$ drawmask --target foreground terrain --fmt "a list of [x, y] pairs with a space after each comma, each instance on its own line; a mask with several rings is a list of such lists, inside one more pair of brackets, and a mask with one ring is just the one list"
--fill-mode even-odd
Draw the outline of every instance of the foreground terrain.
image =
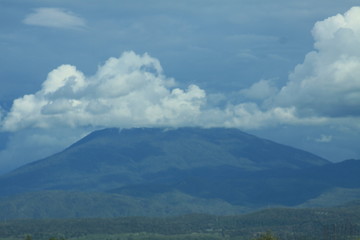
[[0, 222], [0, 239], [17, 240], [28, 238], [41, 240], [50, 238], [87, 240], [96, 239], [130, 239], [134, 240], [143, 239], [239, 239], [253, 239], [265, 232], [270, 232], [280, 239], [360, 239], [360, 201], [349, 204], [337, 207], [327, 208], [299, 209], [289, 209], [285, 208], [265, 210], [249, 214], [232, 216], [221, 216], [196, 214], [173, 217], [128, 217], [103, 219], [99, 218], [91, 219], [21, 220], [4, 221]]

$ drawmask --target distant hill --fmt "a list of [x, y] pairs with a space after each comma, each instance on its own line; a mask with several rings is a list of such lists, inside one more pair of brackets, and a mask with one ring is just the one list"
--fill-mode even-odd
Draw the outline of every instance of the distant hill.
[[31, 163], [0, 177], [0, 208], [8, 210], [0, 213], [0, 218], [93, 217], [106, 217], [140, 215], [148, 216], [165, 215], [177, 215], [187, 213], [199, 213], [228, 214], [245, 212], [270, 206], [295, 206], [307, 204], [321, 205], [325, 198], [333, 198], [331, 205], [342, 203], [352, 199], [346, 199], [334, 190], [340, 189], [353, 191], [352, 197], [356, 199], [360, 183], [359, 171], [360, 167], [359, 161], [353, 160], [335, 164], [313, 154], [251, 135], [236, 129], [214, 128], [210, 129], [194, 128], [163, 129], [157, 128], [139, 128], [137, 129], [104, 129], [90, 134], [63, 151], [47, 158]]

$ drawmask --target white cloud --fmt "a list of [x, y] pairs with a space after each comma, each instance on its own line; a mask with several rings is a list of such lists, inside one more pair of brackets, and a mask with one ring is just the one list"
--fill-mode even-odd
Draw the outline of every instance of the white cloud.
[[271, 80], [260, 80], [260, 81], [253, 84], [250, 88], [241, 90], [240, 93], [244, 95], [247, 98], [251, 100], [264, 100], [270, 97], [272, 97], [278, 92], [278, 88], [275, 85]]
[[56, 8], [36, 8], [33, 13], [26, 16], [22, 23], [29, 25], [33, 25], [47, 27], [57, 28], [76, 29], [81, 29], [87, 26], [86, 25], [85, 20], [77, 16], [73, 13], [64, 9]]
[[314, 115], [318, 115], [332, 117], [339, 117], [360, 116], [360, 22], [359, 18], [360, 14], [360, 7], [354, 7], [343, 15], [338, 15], [316, 23], [312, 31], [315, 41], [315, 51], [309, 53], [302, 64], [298, 65], [290, 76], [289, 81], [280, 91], [275, 100], [275, 105], [284, 107], [295, 106], [301, 114]]
[[206, 96], [205, 92], [196, 85], [191, 85], [186, 89], [175, 88], [175, 83], [173, 79], [166, 78], [163, 74], [159, 61], [146, 54], [139, 56], [132, 52], [126, 52], [119, 58], [111, 58], [102, 66], [98, 70], [94, 76], [86, 77], [73, 66], [63, 65], [49, 73], [48, 77], [39, 91], [34, 94], [27, 95], [15, 100], [11, 109], [3, 121], [2, 128], [7, 131], [16, 131], [29, 128], [80, 127], [90, 126], [97, 127], [120, 127], [184, 125], [194, 125], [201, 113], [201, 107], [205, 104]]
[[[224, 122], [234, 127], [264, 127], [285, 124], [297, 125], [301, 124], [310, 125], [326, 124], [343, 125], [359, 128], [360, 104], [360, 7], [353, 7], [343, 15], [339, 14], [335, 16], [316, 23], [312, 31], [315, 42], [315, 50], [307, 54], [303, 63], [298, 65], [289, 76], [289, 80], [282, 88], [278, 89], [271, 80], [262, 80], [245, 89], [240, 91], [240, 95], [253, 102], [246, 102], [226, 108], [225, 112], [230, 113]], [[331, 139], [324, 137], [322, 141]]]
[[297, 113], [296, 108], [292, 107], [287, 108], [281, 107], [277, 107], [271, 108], [267, 110], [261, 109], [256, 103], [248, 102], [235, 105], [230, 104], [224, 109], [219, 109], [217, 113], [218, 117], [216, 118], [212, 118], [216, 115], [214, 110], [209, 110], [208, 112], [204, 112], [204, 116], [202, 120], [208, 119], [208, 121], [202, 124], [202, 126], [213, 127], [227, 127], [247, 129], [256, 129], [266, 127], [271, 127], [279, 125], [316, 125], [323, 124], [327, 121], [325, 118], [317, 117], [304, 117], [300, 118]]
[[[78, 128], [91, 127], [95, 128], [110, 127], [128, 128], [133, 127], [168, 127], [191, 126], [218, 127], [234, 127], [246, 129], [250, 129], [281, 124], [319, 124], [325, 121], [322, 117], [313, 117], [299, 118], [296, 107], [273, 107], [265, 110], [252, 102], [244, 102], [237, 104], [228, 103], [220, 108], [208, 104], [206, 92], [196, 85], [191, 85], [186, 89], [177, 88], [174, 79], [164, 77], [162, 68], [158, 60], [146, 54], [141, 56], [131, 52], [125, 52], [121, 57], [109, 59], [100, 67], [95, 75], [87, 77], [73, 66], [63, 65], [49, 73], [47, 78], [38, 92], [24, 96], [15, 100], [11, 109], [2, 122], [2, 131], [19, 131], [26, 129]], [[277, 90], [270, 81], [264, 80], [241, 92], [249, 98], [263, 100], [275, 94]]]
[[327, 143], [331, 142], [333, 137], [330, 135], [326, 135], [322, 134], [319, 138], [315, 139], [316, 142]]

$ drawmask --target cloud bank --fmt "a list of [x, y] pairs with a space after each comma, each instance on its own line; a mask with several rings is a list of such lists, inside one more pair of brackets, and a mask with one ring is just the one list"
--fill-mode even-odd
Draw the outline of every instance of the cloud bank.
[[73, 66], [69, 65], [63, 65], [49, 73], [40, 90], [34, 94], [27, 95], [15, 100], [10, 111], [3, 122], [3, 129], [9, 131], [16, 131], [29, 128], [83, 127], [89, 126], [98, 127], [133, 127], [156, 126], [187, 125], [194, 125], [206, 100], [205, 91], [192, 84], [186, 89], [175, 88], [175, 80], [165, 77], [159, 61], [146, 54], [141, 56], [131, 52], [125, 52], [118, 58], [111, 58], [102, 65], [94, 76], [87, 77]]
[[64, 9], [56, 8], [35, 8], [34, 12], [25, 17], [23, 21], [24, 24], [46, 27], [58, 28], [73, 29], [81, 29], [86, 27], [85, 20], [75, 15], [75, 14]]
[[[10, 111], [2, 122], [2, 130], [15, 132], [25, 129], [78, 128], [91, 126], [95, 128], [110, 127], [128, 128], [133, 127], [177, 127], [181, 126], [226, 127], [252, 128], [280, 124], [316, 123], [323, 120], [317, 118], [309, 117], [301, 119], [296, 118], [296, 107], [273, 107], [264, 110], [255, 103], [251, 102], [246, 102], [238, 104], [228, 104], [223, 108], [208, 105], [206, 91], [195, 85], [190, 85], [185, 89], [177, 88], [175, 80], [165, 77], [159, 61], [147, 54], [138, 55], [133, 52], [125, 52], [118, 58], [110, 58], [98, 70], [95, 75], [87, 77], [74, 66], [68, 65], [63, 65], [49, 73], [47, 78], [38, 92], [24, 96], [15, 100]], [[246, 96], [259, 98], [261, 94], [268, 97], [275, 89], [262, 81], [245, 91]]]
[[[2, 129], [6, 131], [16, 131], [29, 128], [78, 127], [92, 126], [96, 128], [103, 127], [137, 127], [160, 126], [199, 126], [210, 127], [215, 126], [236, 127], [245, 129], [272, 126], [279, 124], [320, 124], [345, 118], [357, 118], [360, 113], [360, 26], [360, 7], [353, 7], [343, 15], [339, 14], [316, 23], [312, 31], [315, 42], [314, 46], [315, 50], [307, 54], [303, 63], [298, 65], [289, 76], [289, 81], [282, 87], [277, 87], [271, 80], [262, 80], [245, 89], [239, 90], [239, 96], [246, 99], [237, 104], [228, 103], [221, 108], [208, 104], [206, 91], [195, 85], [190, 85], [185, 89], [177, 88], [175, 80], [165, 76], [159, 61], [147, 54], [138, 55], [133, 52], [125, 52], [118, 58], [109, 58], [93, 76], [86, 76], [74, 66], [63, 65], [49, 73], [47, 78], [39, 91], [15, 100], [11, 109], [2, 122]], [[65, 13], [58, 9], [38, 9], [36, 16], [49, 12]]]
[[[335, 124], [360, 129], [360, 7], [354, 7], [343, 15], [337, 15], [316, 23], [312, 32], [315, 41], [314, 50], [306, 55], [303, 63], [297, 65], [284, 86], [276, 86], [272, 80], [262, 80], [245, 89], [239, 89], [237, 104], [230, 100], [223, 104], [215, 104], [205, 90], [195, 84], [181, 89], [174, 79], [166, 77], [159, 61], [147, 54], [139, 55], [131, 51], [123, 53], [120, 57], [108, 59], [93, 76], [87, 76], [74, 66], [62, 65], [50, 72], [38, 92], [15, 99], [9, 112], [0, 114], [0, 130], [14, 133], [8, 144], [8, 148], [0, 153], [0, 159], [21, 159], [19, 148], [40, 149], [37, 153], [33, 149], [33, 159], [48, 155], [56, 150], [60, 150], [88, 132], [99, 128], [112, 127], [126, 128], [135, 127], [170, 127], [191, 126], [214, 127], [234, 127], [244, 129], [261, 128], [282, 125], [318, 125]], [[56, 11], [61, 17], [64, 11], [56, 9], [38, 9], [34, 16], [44, 15], [50, 11]], [[317, 140], [328, 143], [333, 138], [325, 135]], [[29, 16], [27, 22], [36, 24], [35, 18]], [[69, 19], [69, 24], [62, 23], [62, 26], [76, 26]], [[45, 144], [49, 152], [44, 152], [44, 148]], [[78, 21], [77, 26], [85, 25]]]

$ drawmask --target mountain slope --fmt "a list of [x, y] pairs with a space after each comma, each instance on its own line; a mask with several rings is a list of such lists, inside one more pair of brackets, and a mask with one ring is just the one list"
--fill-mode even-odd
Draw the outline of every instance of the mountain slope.
[[[323, 206], [332, 206], [338, 203], [342, 203], [354, 199], [360, 186], [360, 161], [356, 160], [349, 160], [343, 162], [301, 169], [276, 169], [253, 171], [245, 171], [239, 168], [230, 166], [223, 166], [196, 168], [188, 170], [171, 170], [147, 176], [147, 180], [143, 183], [123, 187], [110, 191], [113, 193], [148, 197], [174, 189], [197, 197], [211, 199], [222, 199], [234, 205], [244, 205], [256, 208], [272, 205], [278, 205], [295, 206], [300, 205], [310, 200], [314, 203], [323, 199]], [[337, 194], [336, 189], [343, 189], [343, 192], [350, 192], [346, 195]], [[326, 194], [325, 199], [323, 195]]]
[[40, 192], [32, 192], [4, 198], [0, 198], [0, 220], [12, 219], [16, 219], [77, 218], [83, 218], [96, 217], [107, 218], [123, 216], [159, 216], [180, 215], [194, 213], [203, 213], [221, 215], [230, 215], [242, 213], [249, 211], [246, 207], [232, 205], [221, 199], [204, 199], [189, 195], [178, 191], [174, 191], [158, 194], [150, 198], [136, 197], [126, 195], [95, 192], [53, 191], [42, 191]]

